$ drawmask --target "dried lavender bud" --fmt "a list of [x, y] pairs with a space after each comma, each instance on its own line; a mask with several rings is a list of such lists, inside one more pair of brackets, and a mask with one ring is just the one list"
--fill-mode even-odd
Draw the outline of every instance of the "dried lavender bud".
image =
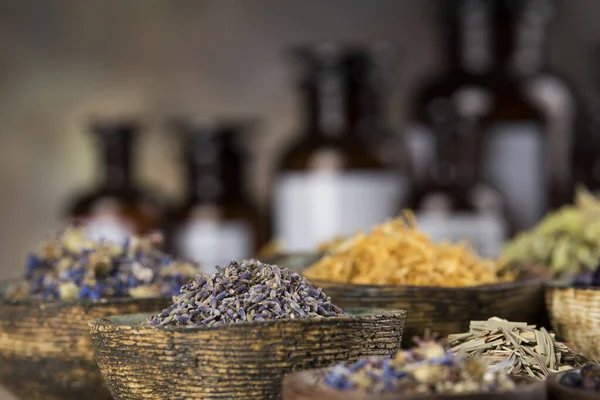
[[[155, 326], [174, 326], [207, 324], [212, 325], [269, 320], [287, 318], [311, 318], [344, 315], [341, 309], [331, 303], [330, 299], [322, 291], [311, 286], [304, 278], [288, 269], [262, 263], [253, 259], [240, 262], [234, 260], [228, 265], [223, 267], [219, 266], [216, 273], [212, 275], [198, 274], [194, 281], [183, 286], [180, 295], [174, 298], [175, 303], [166, 309], [150, 318], [146, 323]], [[183, 319], [171, 318], [172, 314], [190, 316]]]
[[155, 234], [142, 237], [132, 236], [123, 243], [90, 240], [86, 235], [85, 230], [77, 226], [68, 226], [63, 230], [43, 241], [39, 249], [28, 257], [26, 264], [25, 279], [7, 292], [7, 298], [16, 299], [64, 300], [113, 298], [120, 297], [170, 297], [179, 293], [181, 286], [193, 278], [200, 268], [193, 263], [176, 260], [159, 250], [160, 240]]
[[371, 357], [362, 359], [354, 363], [344, 363], [336, 365], [329, 369], [323, 380], [323, 384], [338, 390], [354, 390], [372, 393], [379, 393], [393, 390], [404, 395], [416, 395], [450, 393], [498, 392], [513, 389], [515, 385], [512, 380], [498, 369], [489, 369], [489, 365], [479, 359], [470, 357], [454, 355], [445, 351], [441, 344], [431, 341], [425, 341], [417, 340], [418, 347], [408, 350], [402, 351], [393, 359]]

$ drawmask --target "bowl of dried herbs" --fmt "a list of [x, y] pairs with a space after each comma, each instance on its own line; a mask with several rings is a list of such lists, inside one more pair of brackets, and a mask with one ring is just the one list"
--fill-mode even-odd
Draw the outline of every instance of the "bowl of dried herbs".
[[472, 400], [479, 399], [546, 399], [546, 388], [544, 382], [518, 377], [510, 377], [497, 368], [492, 367], [480, 358], [453, 354], [445, 349], [441, 344], [434, 341], [417, 339], [417, 346], [407, 350], [401, 350], [394, 358], [370, 357], [356, 361], [344, 362], [325, 369], [296, 372], [286, 376], [283, 386], [283, 400], [359, 400], [466, 399]]
[[302, 276], [287, 269], [253, 260], [233, 261], [211, 275], [199, 274], [194, 280], [183, 286], [180, 294], [169, 307], [156, 314], [105, 318], [90, 322], [91, 334], [97, 363], [115, 399], [181, 399], [220, 398], [267, 399], [280, 398], [283, 374], [299, 369], [325, 367], [340, 361], [372, 355], [391, 356], [399, 351], [405, 313], [401, 310], [343, 310], [336, 306], [322, 289], [313, 286]]
[[482, 258], [472, 249], [463, 243], [438, 243], [419, 230], [412, 214], [407, 212], [402, 216], [375, 227], [368, 233], [360, 233], [331, 247], [328, 253], [302, 272], [312, 283], [321, 287], [330, 295], [334, 302], [342, 307], [393, 308], [404, 309], [408, 311], [405, 329], [405, 344], [410, 344], [406, 340], [427, 330], [443, 335], [467, 329], [471, 319], [484, 319], [494, 316], [511, 319], [537, 322], [543, 314], [543, 283], [547, 277], [544, 270], [517, 262], [509, 263], [503, 260]]
[[95, 362], [87, 320], [113, 315], [157, 311], [169, 304], [171, 297], [199, 271], [194, 264], [174, 259], [159, 250], [161, 237], [155, 235], [133, 236], [123, 243], [90, 240], [83, 227], [69, 226], [49, 236], [30, 254], [26, 264], [25, 275], [22, 279], [0, 284], [0, 383], [17, 397], [23, 399], [112, 399]]
[[596, 400], [600, 399], [600, 364], [589, 363], [581, 368], [574, 369], [556, 374], [552, 375], [547, 381], [549, 398], [555, 400]]

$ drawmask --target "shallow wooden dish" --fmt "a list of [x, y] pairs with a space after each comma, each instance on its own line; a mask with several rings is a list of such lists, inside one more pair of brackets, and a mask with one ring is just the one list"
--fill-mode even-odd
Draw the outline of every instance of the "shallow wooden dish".
[[283, 383], [283, 400], [406, 400], [510, 400], [546, 400], [546, 386], [544, 382], [518, 377], [513, 378], [520, 385], [517, 389], [509, 392], [455, 395], [439, 395], [407, 396], [396, 393], [388, 393], [377, 395], [354, 391], [341, 391], [319, 385], [320, 380], [326, 371], [321, 369], [297, 372], [287, 375]]
[[580, 370], [576, 369], [570, 371], [566, 371], [551, 375], [547, 380], [548, 399], [553, 400], [600, 400], [600, 392], [588, 390], [572, 388], [562, 385], [559, 382], [561, 378], [565, 373]]
[[62, 302], [20, 301], [1, 300], [10, 282], [2, 282], [0, 286], [0, 383], [17, 398], [29, 400], [108, 400], [112, 398], [104, 383], [94, 359], [88, 324], [89, 320], [112, 315], [159, 311], [170, 303], [171, 299], [115, 299], [111, 300]]
[[116, 317], [91, 321], [90, 326], [96, 359], [114, 399], [149, 399], [156, 400], [189, 399], [279, 399], [281, 394], [281, 383], [283, 375], [294, 370], [329, 366], [343, 360], [353, 360], [370, 355], [393, 355], [399, 350], [405, 314], [403, 310], [355, 310], [352, 316], [311, 319], [294, 319], [233, 324], [224, 326], [158, 328], [139, 325], [151, 315]]
[[557, 336], [574, 345], [578, 352], [592, 359], [600, 359], [600, 288], [592, 288], [586, 289], [570, 287], [557, 281], [546, 284], [545, 291], [545, 299], [552, 327]]
[[510, 283], [454, 288], [416, 286], [372, 285], [350, 284], [311, 280], [314, 286], [322, 287], [324, 292], [331, 297], [333, 303], [343, 308], [387, 308], [407, 310], [407, 314], [403, 338], [403, 347], [412, 346], [412, 338], [423, 334], [426, 329], [443, 337], [449, 334], [469, 331], [469, 321], [487, 319], [494, 316], [520, 322], [538, 323], [543, 312], [543, 280], [539, 278], [529, 278]]

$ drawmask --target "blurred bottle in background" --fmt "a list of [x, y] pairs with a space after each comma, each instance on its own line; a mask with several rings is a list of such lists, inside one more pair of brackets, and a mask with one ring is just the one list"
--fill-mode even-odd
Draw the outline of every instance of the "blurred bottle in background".
[[302, 105], [301, 124], [302, 132], [298, 140], [283, 152], [276, 174], [274, 186], [274, 233], [284, 251], [313, 251], [320, 242], [337, 236], [354, 234], [358, 230], [368, 230], [374, 225], [394, 215], [407, 190], [406, 178], [402, 173], [386, 168], [371, 149], [378, 146], [367, 139], [370, 135], [377, 138], [380, 125], [373, 122], [378, 118], [362, 118], [373, 111], [364, 108], [369, 102], [361, 101], [361, 96], [368, 92], [369, 82], [362, 77], [368, 75], [370, 62], [363, 49], [343, 47], [328, 42], [320, 45], [298, 49], [294, 52], [304, 70], [299, 85]]
[[182, 163], [185, 167], [185, 199], [174, 213], [172, 224], [172, 249], [180, 256], [200, 262], [206, 272], [215, 273], [214, 266], [228, 263], [233, 259], [242, 259], [252, 257], [263, 240], [260, 212], [250, 199], [247, 192], [248, 178], [246, 174], [249, 158], [244, 142], [254, 127], [252, 121], [180, 119], [174, 124], [182, 145]]
[[90, 131], [97, 153], [97, 169], [99, 177], [97, 184], [90, 190], [74, 197], [68, 204], [66, 213], [70, 221], [84, 224], [90, 236], [95, 239], [104, 239], [114, 241], [121, 241], [131, 234], [145, 234], [163, 227], [166, 205], [156, 193], [140, 185], [136, 180], [135, 169], [138, 146], [137, 140], [140, 133], [140, 125], [135, 120], [125, 119], [98, 119], [91, 123]]
[[441, 73], [424, 81], [417, 89], [413, 97], [406, 136], [413, 157], [417, 182], [423, 183], [427, 176], [428, 167], [435, 156], [435, 135], [432, 128], [438, 124], [437, 115], [445, 109], [447, 101], [463, 92], [476, 93], [484, 104], [489, 104], [492, 94], [486, 81], [491, 65], [490, 1], [486, 0], [447, 0], [440, 3], [440, 14], [443, 27], [440, 29], [444, 69]]
[[548, 189], [545, 172], [545, 150], [547, 142], [542, 115], [525, 93], [523, 86], [523, 78], [513, 66], [514, 54], [518, 45], [517, 18], [517, 9], [505, 0], [496, 0], [492, 2], [493, 10], [491, 24], [493, 31], [492, 47], [493, 51], [493, 66], [487, 82], [493, 93], [494, 103], [490, 113], [487, 118], [487, 128], [483, 147], [485, 156], [483, 163], [484, 176], [500, 190], [507, 202], [507, 207], [514, 218], [516, 230], [525, 229], [531, 226], [542, 216], [546, 209]]
[[494, 16], [494, 69], [490, 77], [490, 84], [493, 89], [495, 104], [488, 120], [489, 128], [486, 136], [485, 149], [486, 159], [484, 163], [485, 177], [499, 189], [506, 198], [510, 213], [514, 216], [515, 228], [520, 230], [532, 227], [550, 207], [562, 204], [570, 198], [570, 137], [573, 127], [573, 99], [564, 81], [555, 74], [547, 70], [545, 62], [545, 47], [546, 27], [549, 20], [549, 2], [496, 0]]
[[545, 177], [548, 182], [548, 206], [553, 209], [572, 201], [573, 185], [571, 158], [575, 131], [581, 110], [580, 99], [570, 82], [549, 67], [547, 60], [548, 28], [555, 14], [555, 0], [529, 0], [519, 3], [522, 9], [519, 15], [517, 50], [514, 54], [514, 66], [525, 81], [524, 87], [527, 95], [543, 117], [547, 140], [544, 163]]
[[589, 101], [585, 103], [585, 108], [581, 108], [578, 114], [578, 128], [575, 135], [571, 163], [573, 167], [573, 174], [575, 185], [583, 185], [591, 191], [595, 196], [600, 197], [600, 74], [600, 44], [596, 44], [591, 53], [590, 68], [591, 66], [591, 75], [589, 80], [593, 88], [593, 92]]
[[455, 242], [465, 240], [481, 255], [489, 257], [498, 256], [507, 235], [508, 223], [502, 198], [498, 191], [485, 181], [479, 172], [480, 145], [482, 130], [482, 117], [486, 115], [490, 105], [480, 102], [481, 98], [468, 92], [463, 92], [461, 96], [455, 97], [450, 101], [439, 104], [435, 111], [433, 131], [436, 144], [435, 157], [429, 161], [424, 182], [414, 191], [410, 204], [415, 213], [420, 229], [436, 241], [450, 240]]

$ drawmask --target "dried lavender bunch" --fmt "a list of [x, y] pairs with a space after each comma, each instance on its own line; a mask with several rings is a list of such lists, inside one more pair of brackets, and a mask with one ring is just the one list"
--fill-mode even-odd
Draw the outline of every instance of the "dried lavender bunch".
[[154, 326], [213, 325], [290, 318], [305, 318], [328, 317], [344, 315], [341, 309], [333, 304], [321, 289], [311, 286], [306, 279], [296, 273], [292, 273], [289, 269], [267, 264], [252, 259], [239, 262], [235, 260], [225, 267], [217, 266], [217, 272], [212, 275], [201, 274], [181, 288], [181, 294], [174, 299], [175, 303], [145, 322]]
[[7, 292], [6, 297], [12, 299], [64, 300], [127, 297], [141, 298], [158, 296], [169, 297], [178, 294], [182, 285], [192, 279], [199, 270], [198, 266], [192, 263], [176, 260], [159, 250], [159, 246], [162, 242], [162, 235], [132, 236], [123, 243], [90, 240], [81, 226], [69, 226], [43, 241], [38, 250], [29, 255], [26, 266], [25, 279]]
[[499, 370], [489, 369], [488, 364], [479, 359], [453, 355], [445, 351], [442, 345], [434, 341], [417, 339], [417, 347], [399, 352], [395, 359], [389, 359], [372, 357], [362, 359], [354, 363], [343, 363], [330, 368], [323, 381], [324, 384], [338, 390], [355, 390], [373, 393], [392, 391], [408, 395], [448, 393], [457, 394], [462, 393], [495, 392], [513, 389], [516, 385], [508, 377]]

